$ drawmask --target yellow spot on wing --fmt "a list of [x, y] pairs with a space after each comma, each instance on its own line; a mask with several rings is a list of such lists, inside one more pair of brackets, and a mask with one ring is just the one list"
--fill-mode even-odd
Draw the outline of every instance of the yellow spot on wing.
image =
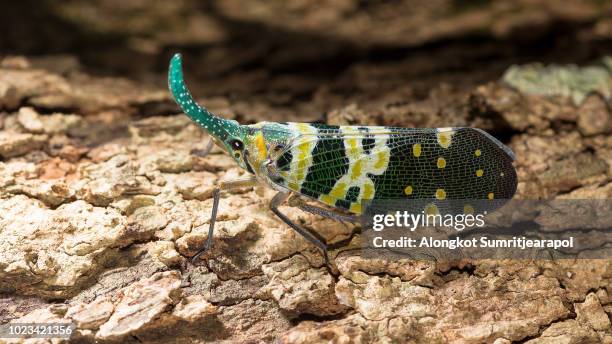
[[443, 157], [439, 157], [437, 161], [437, 167], [441, 169], [445, 168], [446, 166], [446, 161]]
[[411, 185], [409, 185], [405, 187], [404, 191], [406, 195], [411, 195], [413, 191], [413, 189]]
[[375, 190], [373, 182], [370, 179], [368, 183], [367, 181], [363, 186], [363, 192], [362, 199], [366, 200], [370, 200], [373, 199]]
[[484, 173], [485, 172], [481, 169], [477, 169], [479, 170], [476, 170], [476, 176], [478, 177], [482, 177]]
[[346, 184], [344, 183], [337, 183], [334, 188], [330, 191], [329, 195], [337, 199], [343, 199], [345, 196], [347, 191], [346, 188]]
[[362, 210], [361, 204], [359, 203], [351, 203], [349, 210], [351, 212], [357, 214], [361, 214]]
[[378, 170], [384, 168], [388, 163], [389, 158], [389, 154], [388, 151], [381, 151], [377, 153], [377, 158], [378, 158], [374, 166], [374, 168]]
[[349, 147], [349, 154], [357, 154], [358, 152], [358, 144], [357, 139], [353, 138], [351, 139], [346, 139]]
[[439, 212], [437, 207], [435, 204], [429, 203], [425, 208], [425, 214], [428, 215], [435, 215], [439, 214]]
[[359, 179], [357, 178], [361, 177], [362, 169], [362, 161], [361, 159], [357, 159], [354, 164], [353, 167], [351, 175], [351, 179], [354, 180]]
[[413, 145], [413, 154], [415, 157], [419, 157], [421, 154], [421, 144], [418, 143]]
[[324, 195], [326, 194], [319, 196], [319, 200], [326, 204], [330, 206], [334, 206], [336, 201], [337, 200], [329, 195]]
[[444, 200], [446, 197], [446, 193], [444, 189], [437, 189], [435, 196], [436, 198], [440, 200]]
[[450, 128], [439, 128], [436, 135], [437, 136], [437, 140], [439, 145], [444, 148], [448, 148], [451, 144], [452, 140], [452, 136], [454, 133], [452, 129]]
[[489, 197], [487, 198], [491, 200], [494, 199], [494, 193], [490, 192], [492, 193], [488, 193], [487, 197]]
[[482, 150], [478, 149], [474, 152], [474, 155], [478, 157], [481, 156], [481, 151]]

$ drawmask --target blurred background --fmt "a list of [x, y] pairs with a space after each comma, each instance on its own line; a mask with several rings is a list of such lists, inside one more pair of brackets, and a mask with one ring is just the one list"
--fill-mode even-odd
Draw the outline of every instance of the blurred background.
[[[234, 115], [248, 121], [265, 118], [273, 120], [283, 117], [323, 121], [328, 110], [355, 104], [366, 112], [395, 104], [418, 101], [437, 96], [443, 102], [488, 81], [498, 80], [510, 65], [530, 62], [586, 64], [612, 52], [612, 3], [608, 1], [522, 0], [518, 1], [462, 0], [330, 0], [326, 1], [288, 0], [149, 1], [145, 0], [56, 1], [46, 0], [23, 0], [3, 3], [0, 15], [0, 54], [38, 56], [41, 63], [64, 72], [77, 68], [91, 74], [126, 77], [164, 87], [168, 60], [175, 51], [185, 53], [188, 83], [199, 97], [221, 97], [231, 103]], [[413, 113], [413, 124], [429, 124], [426, 119], [419, 119], [418, 109], [407, 109]]]

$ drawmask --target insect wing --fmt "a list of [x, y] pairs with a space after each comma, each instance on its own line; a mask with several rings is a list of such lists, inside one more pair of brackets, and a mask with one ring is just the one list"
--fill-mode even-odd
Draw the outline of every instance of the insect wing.
[[516, 174], [512, 163], [514, 156], [511, 150], [486, 132], [472, 128], [437, 128], [347, 127], [301, 124], [301, 129], [275, 161], [280, 175], [279, 184], [293, 191], [335, 207], [346, 209], [355, 213], [360, 213], [362, 200], [415, 200], [419, 199], [444, 200], [503, 200], [511, 198], [516, 189]]

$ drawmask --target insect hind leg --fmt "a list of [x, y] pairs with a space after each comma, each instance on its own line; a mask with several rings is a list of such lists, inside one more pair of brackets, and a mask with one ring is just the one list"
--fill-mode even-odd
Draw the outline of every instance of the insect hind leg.
[[324, 241], [308, 230], [296, 224], [292, 221], [284, 214], [277, 207], [286, 200], [291, 195], [287, 192], [278, 192], [273, 198], [270, 203], [270, 208], [274, 214], [282, 220], [286, 224], [311, 243], [318, 247], [322, 252], [327, 266], [330, 271], [333, 271], [332, 266], [329, 259], [328, 250], [328, 246]]
[[346, 214], [316, 206], [308, 204], [298, 197], [292, 197], [288, 201], [289, 205], [297, 207], [303, 211], [316, 215], [322, 216], [343, 223], [347, 222], [352, 223], [356, 223], [360, 221], [360, 218], [357, 216]]

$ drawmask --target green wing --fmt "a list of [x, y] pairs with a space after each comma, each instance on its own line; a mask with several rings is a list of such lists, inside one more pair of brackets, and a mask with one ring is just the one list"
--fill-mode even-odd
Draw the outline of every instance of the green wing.
[[280, 175], [276, 182], [285, 188], [333, 206], [361, 214], [361, 202], [365, 200], [398, 200], [421, 199], [444, 200], [493, 200], [510, 199], [515, 192], [517, 183], [516, 173], [512, 164], [514, 156], [510, 149], [482, 130], [471, 128], [405, 128], [383, 127], [347, 127], [288, 123], [289, 130], [299, 133], [290, 141], [275, 163]]

